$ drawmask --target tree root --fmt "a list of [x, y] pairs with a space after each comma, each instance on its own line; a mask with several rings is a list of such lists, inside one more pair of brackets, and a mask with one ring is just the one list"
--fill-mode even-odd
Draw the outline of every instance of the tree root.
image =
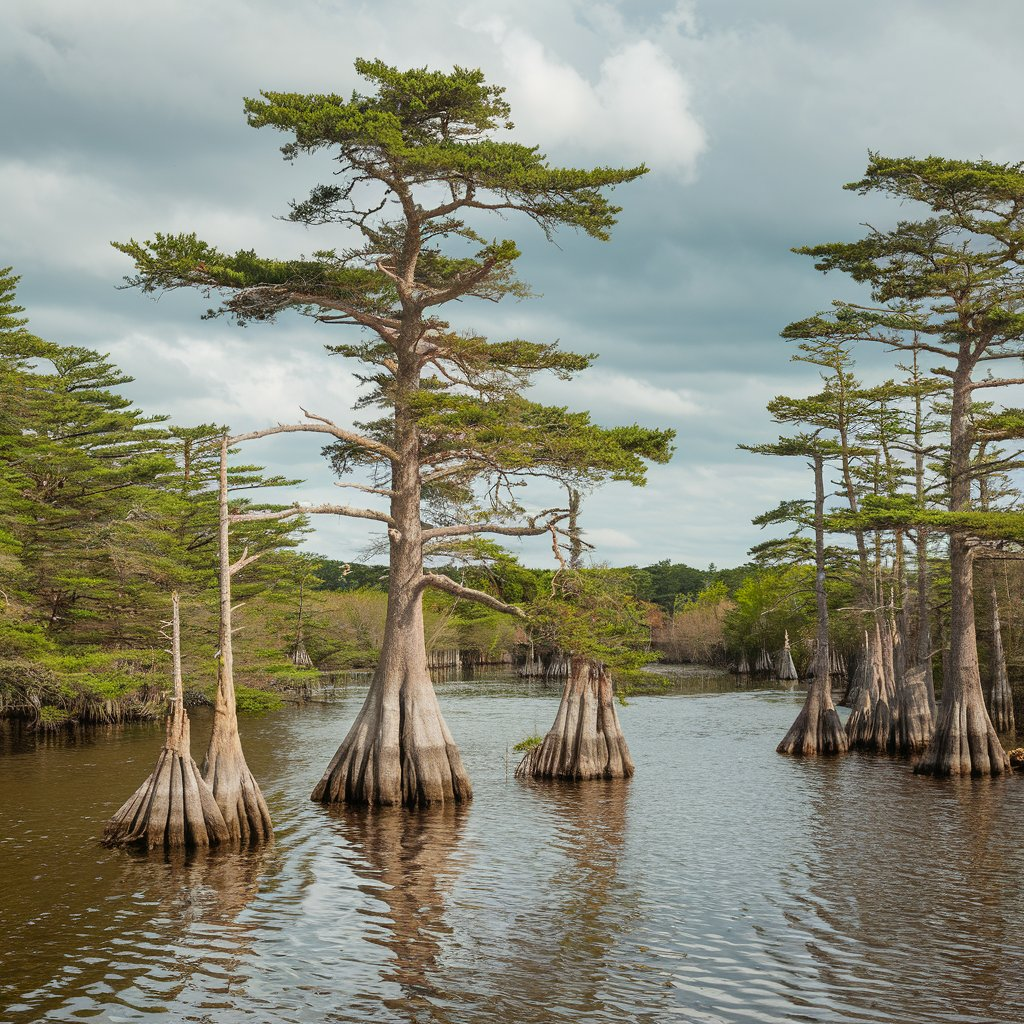
[[515, 777], [577, 780], [621, 778], [632, 777], [635, 769], [616, 714], [612, 681], [606, 666], [586, 659], [574, 659], [571, 675], [566, 684], [554, 725], [539, 746], [528, 752], [515, 771]]

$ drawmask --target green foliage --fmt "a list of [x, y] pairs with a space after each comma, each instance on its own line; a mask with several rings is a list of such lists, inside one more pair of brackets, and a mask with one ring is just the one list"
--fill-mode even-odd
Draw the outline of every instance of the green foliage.
[[620, 670], [636, 669], [657, 658], [650, 650], [650, 630], [645, 606], [636, 597], [631, 570], [601, 568], [597, 569], [563, 570], [553, 577], [550, 590], [538, 594], [526, 609], [529, 627], [535, 642], [561, 649], [573, 655], [589, 657]]
[[530, 736], [515, 744], [512, 748], [513, 751], [519, 753], [527, 753], [542, 744], [543, 740], [543, 736]]
[[48, 731], [58, 729], [68, 724], [71, 718], [70, 712], [65, 708], [57, 707], [53, 705], [44, 705], [38, 709], [37, 721], [38, 727]]
[[[517, 339], [490, 341], [471, 331], [457, 331], [437, 314], [444, 304], [469, 297], [492, 300], [529, 294], [512, 270], [520, 254], [513, 240], [483, 237], [464, 217], [478, 219], [481, 211], [522, 213], [548, 233], [569, 227], [606, 240], [619, 210], [607, 199], [607, 190], [645, 174], [645, 167], [579, 169], [553, 168], [536, 148], [495, 138], [511, 125], [502, 88], [487, 84], [480, 71], [457, 67], [447, 74], [422, 68], [400, 71], [379, 61], [357, 61], [356, 69], [373, 91], [350, 96], [266, 92], [244, 104], [250, 126], [275, 128], [291, 138], [282, 149], [288, 159], [326, 149], [337, 161], [338, 182], [314, 187], [307, 199], [291, 204], [290, 219], [305, 226], [352, 228], [350, 249], [324, 249], [292, 260], [267, 259], [247, 250], [226, 254], [192, 234], [156, 234], [151, 241], [114, 243], [136, 266], [129, 283], [149, 292], [188, 286], [219, 295], [222, 303], [208, 315], [229, 315], [240, 323], [272, 319], [288, 308], [327, 322], [361, 327], [359, 338], [327, 346], [330, 352], [359, 361], [366, 392], [360, 404], [389, 414], [358, 427], [362, 434], [338, 441], [325, 451], [338, 474], [369, 468], [382, 482], [391, 479], [393, 451], [418, 460], [425, 518], [484, 527], [484, 517], [501, 522], [524, 514], [512, 490], [530, 477], [547, 476], [577, 487], [610, 478], [643, 485], [647, 462], [664, 462], [671, 456], [673, 432], [630, 426], [608, 428], [592, 423], [588, 414], [529, 402], [521, 395], [540, 371], [567, 380], [590, 364], [592, 356], [561, 351], [556, 344]], [[437, 539], [425, 553], [437, 559], [459, 546]]]
[[239, 714], [260, 715], [280, 709], [284, 703], [280, 695], [271, 691], [243, 686], [237, 686], [235, 692], [237, 710]]

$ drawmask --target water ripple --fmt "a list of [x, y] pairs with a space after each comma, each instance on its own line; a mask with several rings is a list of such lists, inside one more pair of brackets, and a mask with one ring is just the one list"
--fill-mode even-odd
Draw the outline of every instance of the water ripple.
[[[620, 713], [639, 771], [629, 782], [557, 786], [516, 782], [511, 746], [524, 736], [544, 731], [554, 714], [557, 691], [534, 684], [454, 682], [438, 687], [477, 791], [471, 807], [428, 812], [327, 810], [307, 797], [362, 699], [359, 685], [339, 685], [336, 700], [241, 723], [248, 760], [262, 783], [277, 826], [276, 842], [263, 849], [162, 859], [102, 850], [94, 840], [136, 776], [146, 773], [160, 743], [159, 728], [131, 726], [64, 741], [24, 742], [0, 755], [0, 876], [7, 882], [0, 903], [0, 1018], [13, 1024], [41, 1021], [180, 1022], [446, 1022], [766, 1024], [783, 1021], [947, 1024], [1022, 1020], [1024, 943], [1024, 787], [1019, 780], [938, 782], [915, 778], [903, 763], [857, 756], [821, 763], [780, 759], [772, 748], [795, 714], [799, 693], [719, 693], [634, 698]], [[197, 746], [209, 725], [196, 716]]]

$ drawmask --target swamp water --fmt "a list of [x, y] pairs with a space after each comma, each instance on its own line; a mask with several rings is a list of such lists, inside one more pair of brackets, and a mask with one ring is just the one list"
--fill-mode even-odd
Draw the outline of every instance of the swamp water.
[[[63, 738], [0, 733], [0, 1021], [304, 1022], [687, 1022], [1010, 1022], [1024, 1019], [1024, 779], [939, 781], [914, 777], [905, 763], [856, 755], [829, 762], [789, 760], [773, 752], [803, 700], [801, 691], [737, 690], [729, 678], [681, 678], [665, 695], [634, 697], [619, 713], [638, 771], [632, 781], [565, 786], [517, 782], [511, 744], [548, 729], [557, 707], [558, 689], [506, 679], [438, 684], [444, 712], [473, 778], [476, 799], [467, 808], [420, 812], [329, 811], [307, 799], [363, 699], [360, 685], [341, 686], [330, 703], [310, 704], [240, 722], [247, 759], [264, 790], [278, 829], [267, 849], [168, 859], [105, 850], [96, 842], [105, 821], [151, 769], [163, 737], [161, 724], [112, 728]], [[209, 715], [195, 713], [192, 732], [200, 758], [209, 730]]]

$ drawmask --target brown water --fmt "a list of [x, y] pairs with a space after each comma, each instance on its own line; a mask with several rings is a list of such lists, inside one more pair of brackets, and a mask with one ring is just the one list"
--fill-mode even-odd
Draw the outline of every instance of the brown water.
[[[241, 723], [247, 756], [265, 791], [277, 826], [276, 843], [264, 850], [168, 860], [105, 850], [95, 842], [105, 820], [150, 771], [162, 740], [159, 725], [118, 728], [68, 738], [0, 737], [0, 1020], [14, 1024], [31, 1021], [278, 1022], [687, 1022], [866, 1021], [911, 1023], [1024, 1021], [1024, 780], [943, 782], [915, 778], [903, 763], [858, 756], [822, 763], [781, 759], [773, 748], [795, 715], [801, 694], [763, 691], [715, 693], [722, 681], [685, 681], [704, 693], [635, 697], [620, 714], [638, 769], [630, 783], [534, 786], [513, 780], [506, 747], [549, 726], [557, 692], [506, 681], [439, 685], [446, 715], [474, 779], [477, 799], [466, 809], [431, 812], [330, 812], [306, 799], [362, 699], [354, 684], [329, 704], [293, 708]], [[194, 715], [197, 754], [207, 735], [209, 719]]]

